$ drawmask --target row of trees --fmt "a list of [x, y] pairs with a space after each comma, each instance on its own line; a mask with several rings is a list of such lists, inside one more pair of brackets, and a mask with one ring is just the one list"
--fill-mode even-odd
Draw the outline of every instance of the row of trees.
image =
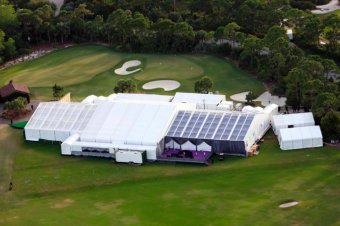
[[[0, 52], [3, 60], [11, 59], [18, 53], [24, 52], [30, 45], [45, 42], [56, 42], [63, 43], [67, 41], [83, 42], [92, 41], [101, 41], [120, 47], [126, 50], [143, 51], [174, 52], [187, 52], [192, 50], [199, 44], [216, 39], [226, 38], [224, 30], [224, 25], [236, 23], [243, 34], [251, 34], [255, 38], [263, 38], [272, 26], [277, 25], [293, 27], [297, 44], [319, 47], [319, 38], [327, 39], [324, 51], [339, 54], [339, 16], [331, 15], [322, 20], [314, 15], [297, 9], [291, 8], [288, 1], [284, 0], [264, 1], [249, 0], [245, 1], [229, 0], [213, 0], [151, 1], [120, 0], [107, 2], [89, 1], [85, 3], [79, 1], [66, 3], [59, 16], [54, 16], [55, 7], [46, 0], [24, 1], [0, 0]], [[232, 32], [226, 35], [236, 35]]]

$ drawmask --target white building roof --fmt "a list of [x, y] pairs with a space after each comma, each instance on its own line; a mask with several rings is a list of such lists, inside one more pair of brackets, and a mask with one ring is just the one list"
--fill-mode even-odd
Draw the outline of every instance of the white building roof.
[[185, 93], [177, 92], [174, 97], [172, 101], [172, 102], [179, 103], [189, 103], [202, 104], [213, 105], [217, 106], [221, 102], [226, 100], [225, 95], [210, 94], [190, 93]]
[[149, 146], [156, 145], [163, 138], [168, 126], [171, 122], [173, 117], [176, 113], [179, 106], [183, 108], [183, 106], [167, 102], [151, 102], [129, 101], [116, 101], [112, 102], [106, 101], [99, 104], [93, 115], [80, 137], [81, 142], [90, 142], [113, 143], [131, 145], [145, 145]]
[[55, 131], [63, 131], [78, 132], [82, 131], [85, 127], [88, 121], [92, 116], [97, 105], [91, 105], [83, 103], [65, 102], [41, 102], [38, 106], [34, 113], [27, 124], [25, 128], [26, 129], [48, 130]]
[[144, 101], [158, 101], [169, 102], [172, 100], [173, 96], [164, 95], [150, 94], [138, 94], [122, 93], [118, 93], [115, 98], [115, 100], [127, 100]]
[[287, 114], [279, 115], [273, 115], [272, 120], [273, 118], [272, 122], [274, 127], [287, 127], [288, 125], [299, 126], [310, 126], [315, 124], [313, 115], [310, 111], [306, 113]]

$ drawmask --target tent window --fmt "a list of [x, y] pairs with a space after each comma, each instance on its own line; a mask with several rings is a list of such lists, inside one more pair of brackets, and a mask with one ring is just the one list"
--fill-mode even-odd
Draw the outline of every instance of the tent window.
[[89, 152], [104, 153], [109, 153], [109, 149], [107, 148], [102, 148], [86, 147], [82, 147], [82, 152]]
[[288, 125], [288, 128], [294, 128], [294, 125]]

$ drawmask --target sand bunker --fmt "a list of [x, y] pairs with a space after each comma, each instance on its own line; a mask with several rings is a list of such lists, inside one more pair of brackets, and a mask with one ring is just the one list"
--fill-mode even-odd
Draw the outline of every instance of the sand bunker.
[[267, 92], [262, 93], [259, 97], [254, 100], [256, 101], [260, 101], [263, 106], [266, 106], [272, 103], [277, 104], [279, 106], [285, 106], [286, 101], [286, 97], [273, 96], [270, 92], [266, 91]]
[[246, 95], [248, 94], [248, 90], [247, 92], [243, 92], [241, 93], [235, 94], [229, 97], [232, 99], [232, 100], [240, 102], [246, 102]]
[[295, 206], [299, 204], [299, 202], [295, 201], [291, 201], [293, 202], [282, 203], [284, 204], [279, 205], [279, 208], [289, 208]]
[[180, 83], [176, 81], [172, 80], [158, 80], [156, 81], [149, 82], [145, 84], [144, 84], [142, 88], [147, 90], [161, 88], [165, 90], [163, 91], [169, 91], [174, 90], [180, 87]]
[[141, 61], [137, 60], [131, 60], [133, 61], [128, 61], [124, 63], [121, 67], [115, 70], [115, 73], [119, 75], [129, 75], [137, 72], [141, 70], [141, 68], [136, 69], [131, 71], [127, 71], [128, 68], [133, 67], [139, 66], [141, 63]]
[[[266, 106], [272, 103], [276, 104], [279, 106], [285, 106], [286, 100], [286, 98], [284, 97], [273, 96], [270, 92], [267, 91], [263, 93], [253, 101], [257, 101], [261, 102], [261, 105]], [[246, 102], [246, 95], [249, 93], [247, 92], [243, 92], [230, 96], [230, 97], [232, 100], [240, 102]]]

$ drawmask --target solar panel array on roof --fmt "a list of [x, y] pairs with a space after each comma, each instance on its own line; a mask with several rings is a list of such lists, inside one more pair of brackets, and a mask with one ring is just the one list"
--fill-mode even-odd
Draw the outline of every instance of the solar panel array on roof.
[[254, 114], [248, 114], [220, 112], [189, 111], [179, 111], [174, 120], [167, 134], [168, 137], [177, 137], [186, 138], [203, 139], [224, 140], [241, 141], [243, 140], [254, 118]]

